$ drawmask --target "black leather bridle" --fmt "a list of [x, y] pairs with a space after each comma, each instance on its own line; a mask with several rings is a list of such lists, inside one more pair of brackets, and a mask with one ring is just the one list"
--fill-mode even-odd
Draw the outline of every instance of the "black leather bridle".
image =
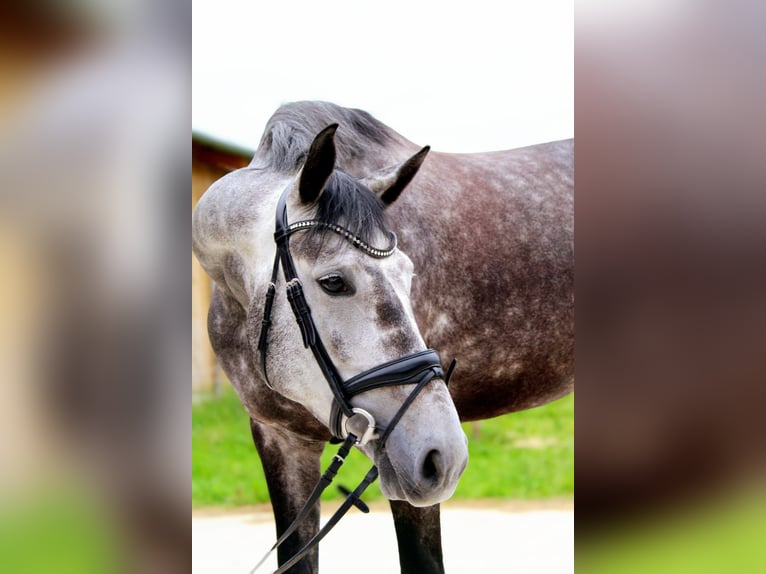
[[[280, 265], [286, 282], [286, 294], [301, 332], [304, 347], [310, 348], [321, 371], [333, 394], [329, 425], [334, 441], [343, 443], [297, 517], [253, 570], [257, 569], [275, 549], [295, 531], [300, 523], [306, 518], [323, 491], [331, 482], [354, 444], [363, 445], [374, 439], [378, 439], [377, 450], [382, 451], [389, 436], [413, 401], [433, 378], [442, 378], [447, 385], [457, 363], [453, 360], [445, 376], [438, 354], [430, 348], [381, 364], [344, 381], [339, 374], [318, 333], [290, 252], [289, 239], [292, 234], [319, 226], [336, 233], [371, 257], [384, 258], [394, 253], [397, 243], [395, 234], [391, 233], [389, 246], [385, 249], [376, 249], [341, 226], [314, 220], [305, 220], [288, 224], [287, 209], [288, 186], [280, 197], [276, 212], [275, 242], [277, 247], [270, 283], [267, 292], [258, 347], [261, 365], [267, 384], [271, 386], [267, 373], [268, 336]], [[377, 429], [373, 415], [364, 409], [353, 407], [350, 402], [353, 397], [369, 390], [386, 386], [415, 384], [414, 387], [385, 429]], [[362, 493], [378, 476], [377, 468], [373, 466], [360, 484], [348, 497], [320, 532], [274, 573], [282, 573], [296, 563], [317, 544], [353, 505], [364, 511], [369, 511], [360, 499]]]

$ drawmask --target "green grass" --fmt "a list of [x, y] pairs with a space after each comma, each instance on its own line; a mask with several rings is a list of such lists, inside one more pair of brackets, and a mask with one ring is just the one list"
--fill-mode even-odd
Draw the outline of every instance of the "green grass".
[[646, 516], [639, 521], [614, 525], [599, 537], [579, 542], [575, 564], [576, 570], [593, 574], [670, 574], [690, 572], [697, 574], [744, 573], [766, 572], [766, 553], [762, 550], [766, 539], [766, 493], [761, 485], [746, 488], [741, 492], [723, 492], [708, 500], [696, 500], [685, 507], [667, 510], [662, 515]]
[[[475, 423], [465, 423], [464, 429], [469, 438], [469, 464], [452, 499], [459, 500], [489, 498], [520, 499], [538, 499], [569, 497], [573, 494], [574, 424], [574, 401], [571, 395], [543, 407]], [[226, 386], [220, 397], [207, 399], [192, 406], [192, 502], [194, 508], [213, 506], [233, 507], [268, 502], [269, 498], [261, 466], [250, 435], [248, 418], [233, 390]], [[353, 489], [372, 464], [359, 451], [353, 451], [335, 481]], [[365, 500], [383, 500], [376, 482], [367, 492]], [[338, 447], [328, 446], [323, 455], [322, 468], [326, 467]], [[327, 500], [339, 498], [337, 491], [331, 487], [322, 498]]]
[[49, 491], [45, 489], [33, 489], [25, 494], [5, 497], [0, 508], [0, 572], [19, 574], [54, 572], [58, 574], [96, 574], [119, 571], [124, 564], [124, 557], [120, 557], [117, 527], [109, 522], [110, 518], [87, 494], [64, 488], [53, 488]]

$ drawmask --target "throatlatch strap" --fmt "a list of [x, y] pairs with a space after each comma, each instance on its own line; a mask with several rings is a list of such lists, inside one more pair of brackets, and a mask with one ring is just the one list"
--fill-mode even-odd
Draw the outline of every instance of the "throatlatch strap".
[[260, 334], [257, 348], [259, 352], [261, 365], [264, 376], [266, 380], [266, 384], [271, 388], [271, 384], [268, 377], [267, 364], [268, 338], [269, 329], [272, 323], [271, 319], [274, 299], [276, 292], [276, 284], [278, 276], [280, 261], [279, 249], [277, 248], [274, 260], [270, 282], [267, 290]]

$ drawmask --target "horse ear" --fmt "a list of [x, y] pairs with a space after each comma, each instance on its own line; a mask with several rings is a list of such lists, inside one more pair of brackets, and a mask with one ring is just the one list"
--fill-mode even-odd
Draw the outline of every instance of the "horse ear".
[[336, 122], [325, 128], [316, 136], [309, 149], [301, 174], [299, 184], [299, 190], [301, 201], [305, 204], [312, 204], [318, 199], [335, 167], [336, 155], [334, 140], [335, 133], [339, 126]]
[[377, 195], [386, 206], [392, 204], [411, 181], [418, 171], [426, 156], [430, 150], [430, 146], [424, 146], [420, 151], [396, 168], [390, 170], [382, 175], [373, 176], [362, 180], [365, 185]]

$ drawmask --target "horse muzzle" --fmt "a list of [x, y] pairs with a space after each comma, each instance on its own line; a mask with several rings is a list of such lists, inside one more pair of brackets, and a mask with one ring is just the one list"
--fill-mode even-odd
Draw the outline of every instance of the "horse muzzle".
[[467, 439], [457, 421], [458, 432], [446, 432], [427, 437], [410, 436], [405, 433], [394, 433], [384, 448], [373, 453], [372, 457], [379, 470], [381, 490], [389, 500], [404, 500], [417, 507], [429, 506], [443, 501], [451, 497], [468, 462]]

